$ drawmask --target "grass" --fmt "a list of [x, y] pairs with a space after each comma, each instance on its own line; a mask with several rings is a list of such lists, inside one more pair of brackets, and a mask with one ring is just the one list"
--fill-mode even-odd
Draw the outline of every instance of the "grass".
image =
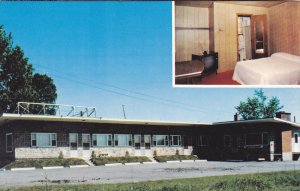
[[100, 157], [93, 159], [92, 160], [93, 163], [98, 166], [99, 165], [109, 164], [114, 163], [123, 163], [138, 162], [150, 162], [151, 160], [147, 157], [142, 157], [144, 156], [139, 157], [135, 156], [126, 156], [122, 157]]
[[85, 161], [81, 159], [75, 158], [65, 158], [67, 159], [61, 158], [46, 158], [44, 159], [23, 159], [17, 160], [5, 166], [5, 169], [8, 170], [12, 168], [17, 168], [32, 167], [39, 168], [53, 166], [62, 166], [67, 167], [71, 165], [86, 165]]
[[165, 180], [134, 183], [110, 184], [91, 184], [69, 185], [49, 185], [45, 184], [44, 186], [31, 186], [16, 188], [0, 189], [2, 191], [45, 191], [61, 191], [66, 190], [73, 191], [87, 191], [91, 190], [96, 191], [167, 191], [197, 191], [201, 190], [206, 191], [228, 191], [245, 191], [278, 190], [278, 191], [285, 190], [300, 190], [300, 171], [287, 171], [283, 172], [279, 172], [255, 174], [235, 175], [220, 176], [185, 179]]
[[195, 160], [199, 159], [195, 156], [191, 155], [167, 155], [163, 156], [156, 156], [153, 158], [159, 162], [163, 162], [177, 160]]

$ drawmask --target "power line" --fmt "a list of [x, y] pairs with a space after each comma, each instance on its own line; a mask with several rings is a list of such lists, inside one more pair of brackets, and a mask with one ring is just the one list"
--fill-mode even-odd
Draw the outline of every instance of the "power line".
[[[130, 90], [120, 87], [114, 85], [96, 81], [88, 79], [82, 78], [81, 76], [81, 79], [94, 83], [100, 84], [106, 86], [110, 88], [112, 88], [128, 92], [129, 93], [140, 95], [146, 97], [147, 97], [161, 101], [162, 100], [166, 102], [173, 103], [171, 104], [176, 104], [186, 106], [193, 108], [195, 108], [195, 106], [185, 103], [173, 100], [160, 97], [147, 94], [138, 92], [136, 91]], [[37, 64], [38, 66], [61, 73], [60, 71], [54, 69], [49, 67], [45, 67], [38, 64]]]
[[[137, 99], [148, 102], [150, 101], [151, 103], [151, 100], [134, 96], [130, 95], [115, 91], [103, 88], [101, 88], [97, 86], [91, 85], [81, 81], [68, 78], [57, 75], [52, 73], [51, 75], [61, 79], [66, 80], [79, 84], [89, 87], [104, 91], [105, 91], [116, 94], [124, 96], [131, 98]], [[181, 106], [176, 105], [167, 103], [165, 103], [158, 101], [155, 100], [155, 102], [159, 103], [163, 105], [174, 107], [181, 108], [179, 109], [192, 110], [197, 110], [201, 112], [204, 112], [196, 108], [192, 108]], [[153, 103], [154, 100], [152, 100]]]
[[[154, 101], [164, 105], [180, 108], [188, 110], [196, 110], [201, 112], [205, 112], [205, 111], [200, 109], [200, 108], [187, 104], [168, 99], [166, 99], [156, 96], [154, 96], [133, 91], [122, 88], [112, 85], [104, 84], [106, 83], [97, 82], [97, 84], [101, 84], [105, 86], [110, 87], [121, 90], [131, 93], [143, 96], [148, 98], [143, 98], [132, 95], [127, 94], [117, 91], [93, 85], [90, 84], [82, 81], [80, 81], [76, 78], [77, 79], [73, 79], [68, 77], [63, 77], [54, 73], [50, 72], [51, 74], [52, 75], [62, 79], [78, 83], [82, 85], [94, 88], [116, 94], [132, 98], [142, 100], [147, 102], [152, 101]], [[57, 70], [52, 69], [48, 67], [43, 67], [41, 68], [45, 68], [58, 72]], [[90, 80], [84, 79], [87, 81], [92, 81]], [[149, 100], [150, 97], [152, 99], [154, 100]], [[166, 102], [168, 103], [163, 103]]]

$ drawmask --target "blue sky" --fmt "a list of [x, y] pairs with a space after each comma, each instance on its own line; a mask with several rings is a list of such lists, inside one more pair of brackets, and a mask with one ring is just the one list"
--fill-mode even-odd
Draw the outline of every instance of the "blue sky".
[[[98, 116], [109, 118], [123, 118], [122, 105], [125, 105], [127, 119], [161, 120], [202, 122], [225, 121], [232, 120], [235, 112], [234, 106], [238, 105], [239, 101], [253, 95], [254, 89], [250, 88], [172, 88], [172, 36], [171, 21], [172, 17], [171, 2], [42, 2], [1, 2], [0, 7], [0, 24], [4, 25], [5, 31], [13, 33], [14, 43], [21, 46], [36, 72], [45, 73], [53, 78], [58, 90], [58, 96], [57, 103], [90, 106], [96, 106]], [[280, 99], [285, 111], [289, 111], [300, 120], [300, 89], [284, 89], [264, 89], [268, 97], [276, 96]]]

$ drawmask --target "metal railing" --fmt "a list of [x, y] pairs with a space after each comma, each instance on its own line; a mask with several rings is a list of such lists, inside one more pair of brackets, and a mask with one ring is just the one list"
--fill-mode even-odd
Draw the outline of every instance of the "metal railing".
[[16, 109], [18, 114], [23, 114], [44, 115], [49, 115], [65, 117], [96, 117], [96, 109], [95, 107], [77, 106], [72, 105], [56, 104], [44, 103], [24, 102], [19, 102], [17, 103], [17, 107]]

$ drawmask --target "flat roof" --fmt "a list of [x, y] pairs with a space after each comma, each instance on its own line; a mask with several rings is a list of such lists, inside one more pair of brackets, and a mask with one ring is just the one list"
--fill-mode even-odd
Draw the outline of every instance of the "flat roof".
[[99, 123], [120, 124], [124, 124], [145, 125], [152, 125], [171, 126], [198, 126], [211, 125], [211, 123], [200, 123], [182, 122], [160, 121], [144, 120], [140, 120], [118, 119], [99, 118], [89, 117], [71, 117], [59, 116], [43, 115], [21, 114], [12, 114], [4, 113], [0, 118], [0, 124], [2, 124], [9, 121], [19, 120], [38, 121], [47, 121], [68, 122], [74, 122], [95, 123]]
[[271, 123], [286, 124], [290, 125], [294, 127], [300, 127], [300, 124], [298, 123], [293, 122], [284, 120], [279, 118], [275, 118], [277, 117], [273, 118], [267, 118], [261, 119], [245, 120], [232, 121], [218, 122], [212, 123], [212, 125], [225, 125], [229, 124], [227, 125], [234, 124], [241, 124], [258, 123]]
[[121, 124], [144, 125], [149, 125], [172, 126], [215, 126], [232, 125], [239, 125], [255, 123], [271, 123], [284, 124], [289, 126], [294, 127], [300, 128], [300, 124], [298, 123], [288, 121], [277, 118], [270, 118], [260, 119], [248, 120], [228, 121], [222, 122], [206, 123], [194, 122], [166, 121], [144, 120], [140, 120], [118, 119], [100, 118], [88, 117], [72, 117], [58, 116], [44, 115], [22, 114], [14, 114], [4, 113], [0, 118], [0, 125], [10, 121], [16, 121], [20, 120], [31, 121], [37, 121], [70, 122], [92, 123], [105, 124]]

